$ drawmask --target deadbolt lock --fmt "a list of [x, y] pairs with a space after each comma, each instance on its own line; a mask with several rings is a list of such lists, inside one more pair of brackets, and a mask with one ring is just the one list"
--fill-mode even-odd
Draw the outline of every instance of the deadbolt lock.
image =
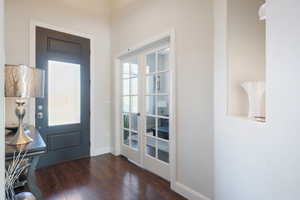
[[38, 112], [37, 115], [38, 120], [39, 119], [43, 119], [43, 113], [42, 112]]

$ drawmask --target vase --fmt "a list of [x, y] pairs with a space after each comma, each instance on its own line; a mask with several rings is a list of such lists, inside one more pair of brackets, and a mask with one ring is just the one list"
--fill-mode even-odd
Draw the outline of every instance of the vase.
[[265, 92], [265, 82], [263, 81], [246, 81], [248, 82], [243, 82], [241, 86], [246, 91], [248, 98], [249, 107], [248, 114], [248, 118], [253, 119], [262, 118], [266, 117], [264, 115], [263, 107], [262, 109], [263, 103], [263, 96]]

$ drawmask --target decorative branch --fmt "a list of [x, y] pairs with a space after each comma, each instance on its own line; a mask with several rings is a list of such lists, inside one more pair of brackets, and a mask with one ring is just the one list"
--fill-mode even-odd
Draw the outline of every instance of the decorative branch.
[[5, 199], [8, 200], [15, 200], [15, 195], [14, 188], [15, 184], [19, 178], [20, 176], [30, 165], [27, 163], [25, 158], [27, 154], [27, 150], [26, 152], [21, 150], [22, 151], [19, 151], [17, 155], [14, 153], [13, 159], [8, 167], [5, 172]]

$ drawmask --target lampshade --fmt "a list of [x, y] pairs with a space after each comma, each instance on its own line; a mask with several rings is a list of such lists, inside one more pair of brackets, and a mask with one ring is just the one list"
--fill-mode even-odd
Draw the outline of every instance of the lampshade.
[[29, 98], [42, 97], [44, 97], [44, 81], [45, 75], [44, 70], [42, 70], [24, 65], [5, 65], [5, 97]]

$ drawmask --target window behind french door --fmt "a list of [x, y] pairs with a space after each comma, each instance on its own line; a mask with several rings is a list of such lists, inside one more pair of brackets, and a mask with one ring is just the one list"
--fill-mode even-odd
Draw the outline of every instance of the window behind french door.
[[121, 68], [122, 73], [121, 77], [122, 81], [122, 146], [121, 150], [122, 154], [132, 161], [168, 180], [169, 180], [169, 151], [170, 135], [169, 131], [171, 117], [170, 112], [170, 49], [168, 45], [164, 45], [150, 50], [141, 52], [126, 59], [122, 60]]

